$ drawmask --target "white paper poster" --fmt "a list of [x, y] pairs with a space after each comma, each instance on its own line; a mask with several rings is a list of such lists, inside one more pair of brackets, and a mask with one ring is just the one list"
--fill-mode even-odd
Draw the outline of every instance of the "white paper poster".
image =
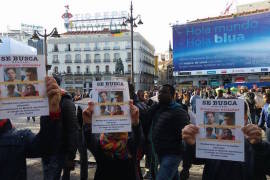
[[124, 81], [93, 81], [93, 100], [95, 104], [92, 122], [92, 133], [100, 133], [123, 132], [131, 132], [131, 121], [129, 103], [130, 98], [129, 95], [128, 83]]
[[241, 129], [244, 125], [244, 101], [239, 99], [229, 99], [209, 100], [205, 100], [201, 99], [196, 101], [197, 112], [196, 115], [196, 125], [200, 127], [200, 131], [196, 138], [196, 157], [199, 158], [215, 159], [237, 161], [244, 161], [244, 137], [243, 133]]
[[44, 59], [40, 58], [42, 56], [22, 55], [15, 55], [11, 56], [7, 55], [8, 56], [0, 56], [0, 119], [9, 118], [23, 117], [36, 116], [49, 115], [48, 100], [46, 95], [45, 78], [46, 73], [45, 68], [45, 63]]

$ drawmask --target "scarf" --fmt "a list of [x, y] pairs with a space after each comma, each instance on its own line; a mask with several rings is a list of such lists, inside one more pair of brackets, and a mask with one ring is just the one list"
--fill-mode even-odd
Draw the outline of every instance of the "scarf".
[[127, 145], [128, 137], [128, 133], [112, 133], [104, 134], [103, 132], [100, 136], [100, 142], [101, 148], [106, 155], [112, 158], [115, 158], [121, 160], [126, 160], [131, 157], [130, 156], [128, 152]]

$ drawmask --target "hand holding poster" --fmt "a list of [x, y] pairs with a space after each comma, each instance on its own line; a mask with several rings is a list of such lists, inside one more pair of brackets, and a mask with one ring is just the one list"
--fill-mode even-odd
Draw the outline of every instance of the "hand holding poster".
[[9, 118], [13, 118], [27, 116], [36, 116], [47, 115], [49, 114], [48, 103], [48, 99], [46, 95], [46, 90], [44, 81], [46, 72], [45, 71], [45, 61], [37, 56], [25, 55], [17, 55], [12, 56], [6, 55], [8, 56], [0, 56], [0, 115], [0, 119]]
[[196, 138], [196, 157], [201, 158], [216, 159], [238, 161], [244, 161], [244, 136], [241, 129], [244, 125], [244, 101], [239, 99], [221, 99], [219, 100], [197, 100], [196, 103], [197, 110], [196, 119], [196, 125], [200, 127], [199, 133]]
[[95, 104], [94, 109], [92, 124], [92, 133], [101, 133], [122, 132], [131, 132], [131, 121], [129, 105], [129, 91], [127, 82], [121, 81], [93, 81], [93, 100]]

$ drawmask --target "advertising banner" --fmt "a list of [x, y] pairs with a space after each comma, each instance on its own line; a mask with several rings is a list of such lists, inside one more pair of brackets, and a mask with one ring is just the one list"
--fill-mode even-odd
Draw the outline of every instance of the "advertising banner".
[[14, 55], [10, 56], [8, 55], [6, 56], [0, 56], [0, 119], [22, 117], [49, 115], [48, 98], [46, 94], [45, 79], [46, 72], [45, 71], [45, 62], [40, 56], [24, 55]]
[[173, 40], [174, 72], [191, 72], [191, 75], [196, 75], [196, 72], [201, 71], [203, 75], [222, 74], [244, 73], [263, 72], [268, 72], [270, 69], [270, 12], [265, 13], [232, 17], [225, 19], [218, 19], [211, 21], [199, 22], [173, 26]]
[[93, 81], [93, 102], [95, 103], [92, 124], [92, 133], [103, 133], [124, 132], [131, 132], [131, 121], [129, 103], [130, 98], [129, 93], [128, 83], [125, 81]]
[[244, 162], [244, 137], [243, 133], [241, 129], [244, 125], [244, 101], [235, 99], [221, 99], [219, 100], [197, 100], [196, 103], [197, 110], [196, 117], [196, 125], [200, 127], [199, 133], [196, 137], [196, 157], [201, 158], [216, 159], [225, 160], [240, 161]]

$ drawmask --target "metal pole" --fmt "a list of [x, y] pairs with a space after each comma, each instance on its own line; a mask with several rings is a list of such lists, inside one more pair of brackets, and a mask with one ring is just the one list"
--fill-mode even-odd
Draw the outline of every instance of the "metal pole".
[[48, 69], [47, 54], [47, 37], [46, 30], [45, 28], [44, 40], [44, 44], [43, 42], [44, 48], [44, 53], [45, 61], [46, 71], [46, 75], [48, 75], [48, 70], [50, 69]]
[[131, 13], [130, 17], [131, 29], [131, 61], [132, 65], [131, 72], [131, 80], [134, 87], [135, 87], [134, 78], [134, 61], [133, 46], [133, 20], [134, 22], [133, 15], [133, 7], [132, 2], [131, 0], [131, 5], [130, 9]]

